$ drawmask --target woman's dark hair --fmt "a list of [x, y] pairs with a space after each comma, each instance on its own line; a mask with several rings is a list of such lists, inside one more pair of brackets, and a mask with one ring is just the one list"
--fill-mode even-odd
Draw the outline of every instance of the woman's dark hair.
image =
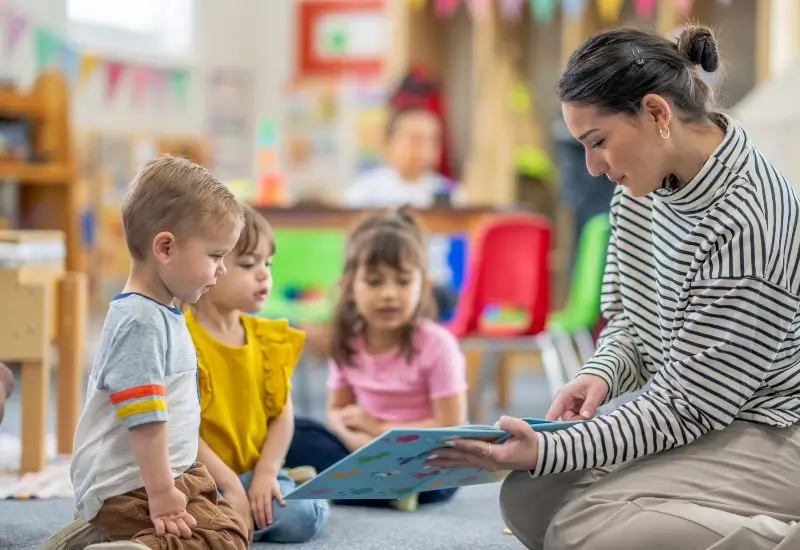
[[[352, 294], [355, 277], [360, 265], [372, 270], [382, 264], [398, 270], [413, 266], [420, 268], [425, 276], [426, 245], [422, 231], [406, 208], [370, 215], [357, 224], [349, 235], [345, 252], [345, 261], [338, 300], [334, 310], [332, 326], [332, 358], [340, 365], [351, 365], [354, 352], [353, 343], [363, 326], [363, 320], [357, 310]], [[432, 292], [424, 291], [412, 318], [402, 330], [400, 352], [409, 362], [415, 353], [413, 346], [413, 332], [419, 320], [436, 316]]]
[[678, 110], [677, 116], [686, 123], [696, 123], [716, 117], [712, 110], [713, 92], [702, 79], [697, 69], [698, 64], [706, 72], [715, 72], [719, 65], [718, 45], [713, 33], [707, 26], [687, 25], [676, 40], [671, 40], [653, 31], [630, 28], [616, 28], [603, 31], [591, 37], [571, 55], [558, 84], [558, 91], [561, 101], [579, 103], [596, 107], [605, 113], [635, 115], [641, 111], [641, 101], [646, 94], [652, 93], [660, 95], [672, 103]]

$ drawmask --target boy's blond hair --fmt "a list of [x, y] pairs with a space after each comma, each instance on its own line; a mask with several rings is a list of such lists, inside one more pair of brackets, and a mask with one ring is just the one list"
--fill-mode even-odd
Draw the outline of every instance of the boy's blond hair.
[[232, 223], [241, 227], [243, 223], [242, 209], [231, 191], [205, 168], [180, 157], [163, 155], [146, 162], [134, 178], [122, 203], [122, 220], [127, 246], [133, 259], [144, 260], [156, 234], [162, 231], [170, 231], [180, 239], [183, 235], [206, 234], [213, 232], [215, 225]]

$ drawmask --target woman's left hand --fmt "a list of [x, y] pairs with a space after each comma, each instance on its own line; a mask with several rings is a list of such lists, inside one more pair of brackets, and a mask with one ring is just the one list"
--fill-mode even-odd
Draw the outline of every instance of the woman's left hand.
[[286, 506], [282, 496], [279, 483], [276, 475], [269, 473], [255, 473], [247, 493], [251, 508], [253, 519], [257, 529], [261, 529], [265, 528], [273, 523], [274, 518], [273, 509], [273, 498], [281, 507]]
[[447, 447], [433, 450], [426, 461], [426, 465], [450, 468], [477, 468], [489, 471], [506, 470], [530, 470], [535, 469], [539, 458], [538, 437], [530, 424], [521, 419], [503, 416], [495, 426], [511, 434], [503, 443], [493, 444], [483, 441], [468, 439], [454, 439], [449, 441]]

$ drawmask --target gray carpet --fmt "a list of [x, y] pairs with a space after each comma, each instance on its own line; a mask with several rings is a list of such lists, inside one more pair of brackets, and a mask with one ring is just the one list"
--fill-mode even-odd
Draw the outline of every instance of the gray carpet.
[[[390, 510], [334, 507], [328, 524], [319, 538], [309, 543], [293, 546], [304, 550], [403, 549], [523, 548], [514, 537], [505, 534], [497, 503], [499, 484], [463, 488], [450, 503], [430, 505], [412, 513]], [[0, 550], [36, 549], [41, 542], [71, 519], [72, 503], [69, 499], [34, 501], [0, 501]], [[520, 372], [515, 376], [512, 392], [513, 409], [508, 412], [518, 416], [542, 416], [546, 411], [549, 400], [544, 378], [531, 372]], [[299, 414], [320, 418], [324, 401], [324, 370], [316, 368], [307, 368], [302, 383], [296, 375], [295, 391], [303, 389], [304, 396], [298, 395]], [[0, 430], [4, 433], [19, 434], [19, 403], [17, 394], [9, 403], [4, 422]], [[491, 408], [491, 399], [486, 399], [489, 410], [483, 422], [494, 422], [501, 412]]]

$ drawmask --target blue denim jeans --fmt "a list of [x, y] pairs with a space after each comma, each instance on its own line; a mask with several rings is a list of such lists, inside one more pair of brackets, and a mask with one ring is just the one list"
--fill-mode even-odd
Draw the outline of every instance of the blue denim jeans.
[[[254, 542], [295, 543], [307, 542], [317, 536], [326, 523], [329, 515], [329, 507], [326, 500], [287, 500], [285, 507], [281, 507], [277, 502], [273, 502], [273, 523], [265, 528], [256, 530], [254, 534]], [[282, 469], [278, 475], [278, 480], [282, 494], [286, 494], [295, 488], [295, 483]], [[247, 492], [253, 479], [253, 472], [249, 472], [239, 476], [243, 486]]]

